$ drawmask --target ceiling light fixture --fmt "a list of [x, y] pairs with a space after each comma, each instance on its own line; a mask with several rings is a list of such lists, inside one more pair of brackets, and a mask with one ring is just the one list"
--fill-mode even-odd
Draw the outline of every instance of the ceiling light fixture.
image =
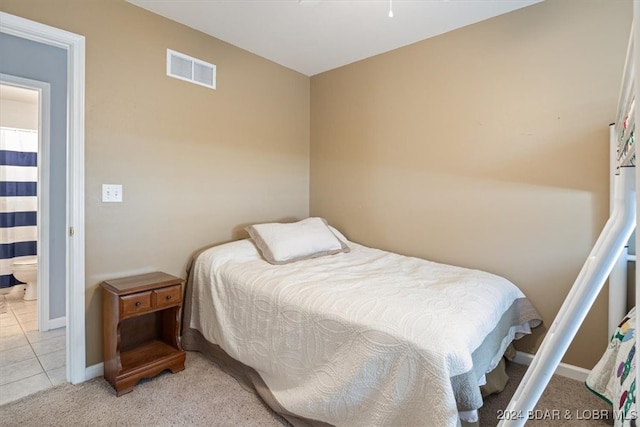
[[388, 14], [389, 18], [393, 18], [393, 14], [392, 5], [393, 0], [389, 0], [389, 12]]

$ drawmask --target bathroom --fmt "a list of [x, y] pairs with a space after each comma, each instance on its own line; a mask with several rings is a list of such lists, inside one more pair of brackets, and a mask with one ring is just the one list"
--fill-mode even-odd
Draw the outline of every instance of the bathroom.
[[38, 257], [38, 211], [40, 204], [38, 197], [42, 187], [38, 171], [42, 152], [42, 110], [47, 91], [42, 89], [25, 87], [4, 82], [0, 86], [0, 344], [0, 404], [66, 381], [65, 354], [65, 328], [52, 325], [41, 329], [42, 319], [38, 319], [39, 308]]

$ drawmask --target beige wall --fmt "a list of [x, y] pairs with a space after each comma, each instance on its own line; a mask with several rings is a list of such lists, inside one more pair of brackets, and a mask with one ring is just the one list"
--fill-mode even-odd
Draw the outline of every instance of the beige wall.
[[[3, 0], [1, 10], [86, 36], [86, 132], [85, 136], [86, 210], [86, 310], [87, 366], [102, 362], [101, 301], [98, 285], [102, 280], [150, 270], [161, 270], [184, 277], [189, 255], [199, 247], [240, 237], [243, 224], [307, 216], [309, 203], [309, 78], [237, 48], [119, 0], [16, 0]], [[167, 47], [217, 65], [217, 91], [166, 77], [165, 60]], [[123, 184], [124, 203], [101, 203], [101, 186], [104, 182]]]
[[[531, 298], [549, 325], [605, 221], [608, 207], [607, 126], [614, 114], [631, 17], [631, 1], [552, 0], [314, 77], [309, 78], [119, 0], [3, 0], [1, 10], [86, 36], [86, 253], [87, 365], [102, 361], [99, 281], [154, 268], [182, 276], [190, 253], [202, 246], [239, 237], [243, 225], [257, 221], [305, 217], [309, 212], [309, 179], [311, 183], [310, 214], [323, 215], [356, 241], [434, 260], [490, 270], [514, 280]], [[591, 368], [606, 343], [606, 298], [600, 298], [564, 361]], [[218, 89], [213, 91], [164, 76], [166, 47], [218, 65]], [[103, 204], [100, 200], [101, 183], [123, 183], [123, 204]], [[533, 352], [541, 339], [540, 333], [520, 343], [520, 349]], [[309, 128], [311, 132], [311, 173], [309, 178]]]
[[19, 100], [13, 99], [2, 89], [8, 87], [4, 85], [0, 85], [0, 126], [10, 127], [20, 129], [38, 130], [38, 107], [37, 94], [34, 102], [26, 102]]
[[[608, 216], [608, 124], [615, 119], [615, 110], [630, 27], [632, 2], [625, 1], [548, 0], [538, 4], [311, 78], [311, 214], [323, 216], [357, 242], [443, 262], [483, 269], [503, 275], [517, 284], [531, 299], [549, 327]], [[591, 369], [607, 343], [606, 297], [600, 297], [564, 360]], [[534, 336], [518, 343], [520, 350], [534, 353], [543, 335], [539, 329]]]

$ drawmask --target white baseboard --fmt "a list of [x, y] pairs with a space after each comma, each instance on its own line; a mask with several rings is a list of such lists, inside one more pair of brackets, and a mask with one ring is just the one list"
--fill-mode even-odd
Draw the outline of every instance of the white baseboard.
[[[584, 382], [590, 372], [590, 370], [561, 362], [557, 368], [554, 374], [579, 381]], [[528, 353], [517, 351], [513, 362], [524, 365], [529, 365], [533, 362], [534, 355]]]
[[60, 328], [65, 327], [67, 323], [66, 316], [65, 316], [53, 319], [49, 319], [48, 324], [48, 330]]
[[[590, 372], [590, 370], [561, 362], [555, 372], [557, 375], [583, 382], [586, 380], [587, 376]], [[104, 375], [104, 364], [103, 362], [87, 367], [85, 371], [85, 381]], [[517, 351], [513, 362], [524, 365], [529, 366], [533, 360], [534, 356], [528, 353]]]
[[87, 381], [94, 378], [102, 376], [104, 373], [104, 365], [102, 362], [97, 364], [87, 367], [85, 371], [85, 381]]

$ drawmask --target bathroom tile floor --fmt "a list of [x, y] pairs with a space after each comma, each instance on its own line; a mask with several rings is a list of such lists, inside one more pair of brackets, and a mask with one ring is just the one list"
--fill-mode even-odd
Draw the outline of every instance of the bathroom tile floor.
[[37, 300], [25, 301], [19, 293], [11, 293], [0, 296], [5, 298], [6, 312], [0, 314], [0, 405], [54, 386], [66, 382], [66, 344], [65, 327], [43, 332], [38, 331], [37, 322]]

